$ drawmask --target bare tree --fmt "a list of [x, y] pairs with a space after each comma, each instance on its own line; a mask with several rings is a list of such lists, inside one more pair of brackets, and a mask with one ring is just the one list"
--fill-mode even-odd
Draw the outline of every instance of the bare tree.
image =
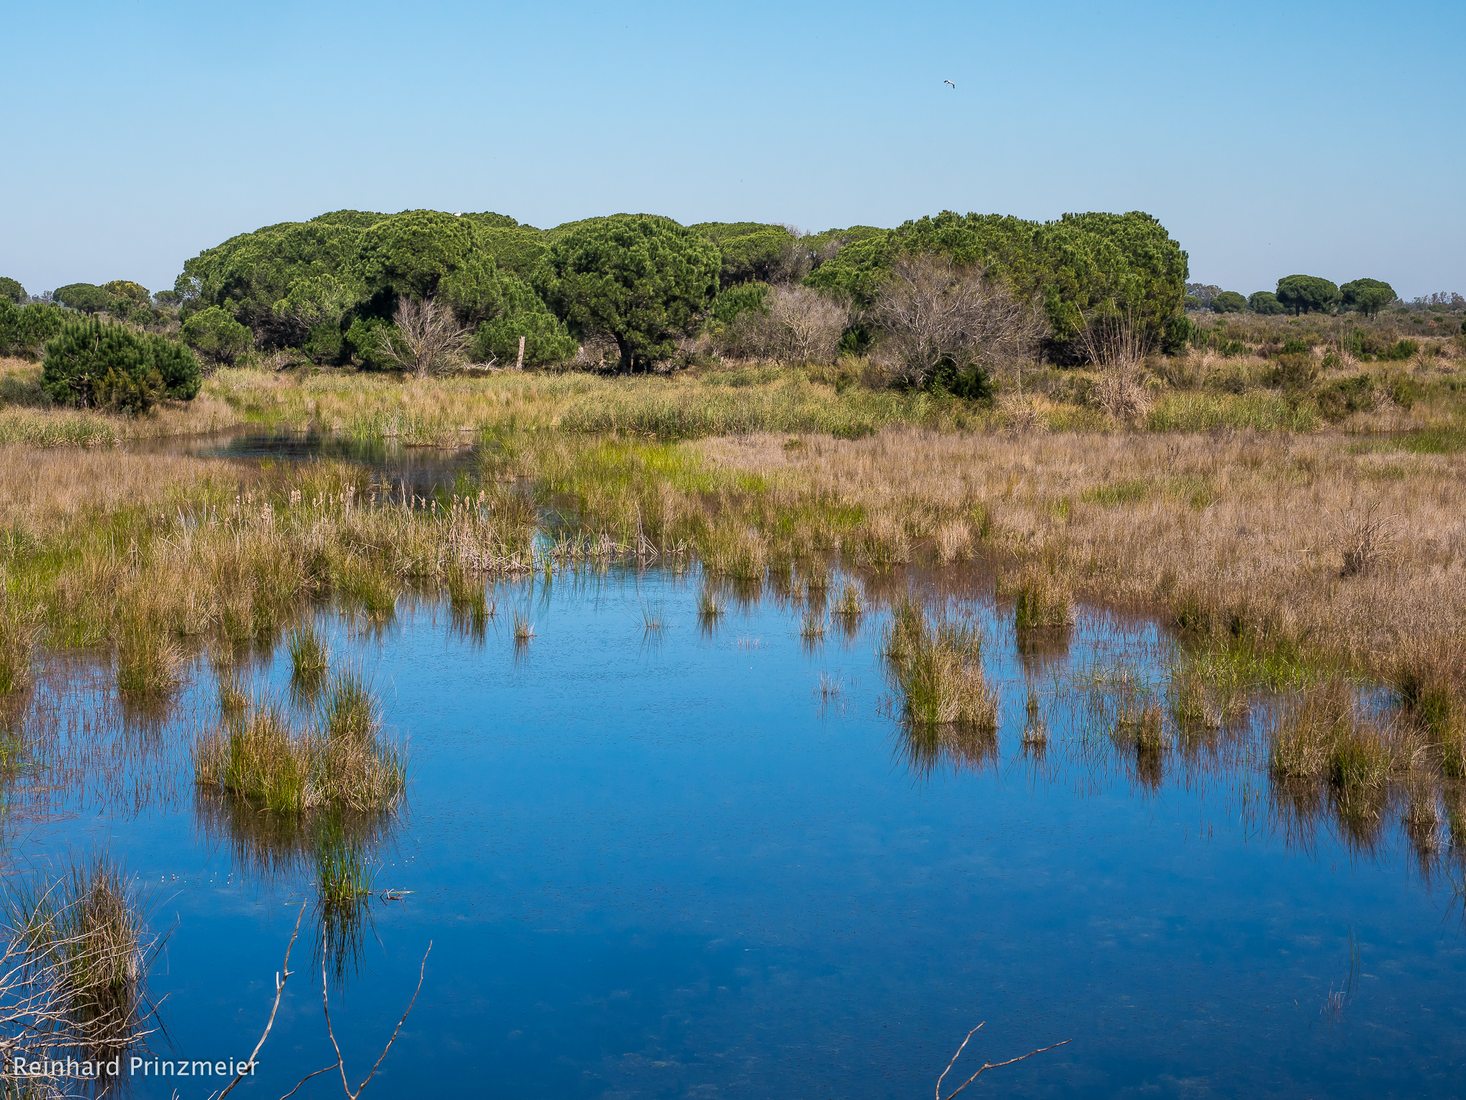
[[977, 268], [959, 266], [940, 254], [919, 254], [900, 257], [882, 286], [870, 314], [880, 331], [878, 350], [898, 382], [915, 387], [928, 386], [940, 371], [977, 367], [989, 373], [997, 369], [1012, 368], [1032, 356], [1045, 327], [1036, 302], [1019, 298]]
[[793, 363], [830, 363], [836, 358], [840, 340], [852, 317], [847, 305], [811, 288], [795, 285], [771, 287], [762, 310], [747, 310], [736, 317], [723, 341], [724, 350], [736, 356], [773, 359]]
[[457, 366], [468, 341], [468, 334], [458, 321], [451, 308], [432, 299], [421, 299], [405, 296], [400, 299], [393, 318], [393, 325], [379, 330], [377, 351], [384, 358], [411, 373], [419, 375], [450, 370]]

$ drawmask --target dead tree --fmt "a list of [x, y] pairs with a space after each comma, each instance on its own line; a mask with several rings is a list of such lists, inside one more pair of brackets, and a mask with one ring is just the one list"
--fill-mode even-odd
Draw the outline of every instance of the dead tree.
[[393, 325], [379, 330], [376, 350], [385, 359], [414, 374], [421, 375], [454, 369], [459, 363], [468, 341], [468, 334], [458, 321], [451, 308], [432, 299], [421, 299], [405, 296], [400, 299], [393, 318]]
[[895, 381], [914, 388], [928, 387], [942, 369], [959, 370], [975, 366], [987, 372], [1016, 366], [1031, 357], [1045, 329], [1036, 303], [1019, 297], [976, 267], [963, 267], [937, 254], [915, 254], [899, 258], [881, 287], [870, 315], [880, 332], [878, 348]]

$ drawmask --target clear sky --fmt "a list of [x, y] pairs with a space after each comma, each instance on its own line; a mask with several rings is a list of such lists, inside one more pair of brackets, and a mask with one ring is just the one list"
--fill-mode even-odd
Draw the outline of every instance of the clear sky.
[[814, 229], [858, 223], [888, 225], [946, 208], [1050, 218], [1067, 211], [1144, 209], [1158, 216], [1190, 253], [1192, 278], [1250, 292], [1293, 272], [1386, 278], [1405, 296], [1466, 285], [1466, 0], [1097, 3], [1093, 0], [841, 2], [492, 3], [467, 0], [168, 2], [161, 0], [0, 0], [0, 270], [37, 292], [68, 282], [132, 277], [154, 289], [170, 286], [184, 259], [238, 231], [338, 208], [497, 210], [542, 227], [593, 214], [642, 209], [684, 220], [772, 220]]

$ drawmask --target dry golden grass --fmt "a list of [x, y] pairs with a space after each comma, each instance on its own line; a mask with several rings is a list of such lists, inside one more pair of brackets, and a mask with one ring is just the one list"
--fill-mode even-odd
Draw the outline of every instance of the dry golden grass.
[[[1060, 566], [1090, 600], [1163, 612], [1182, 625], [1217, 635], [1244, 633], [1262, 644], [1299, 647], [1395, 681], [1412, 668], [1433, 683], [1446, 679], [1458, 699], [1465, 658], [1461, 623], [1466, 620], [1466, 456], [1358, 451], [1346, 436], [1045, 434], [1011, 437], [893, 430], [862, 440], [762, 435], [692, 444], [713, 468], [761, 480], [775, 499], [832, 498], [861, 515], [836, 548], [868, 554], [870, 540], [900, 530], [899, 549], [962, 523], [975, 547], [1020, 562], [1045, 561]], [[1370, 526], [1374, 551], [1363, 569], [1351, 555]]]

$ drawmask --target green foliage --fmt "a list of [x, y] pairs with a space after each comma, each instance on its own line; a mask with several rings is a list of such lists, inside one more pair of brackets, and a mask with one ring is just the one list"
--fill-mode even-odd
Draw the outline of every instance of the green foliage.
[[1137, 212], [1126, 214], [1071, 214], [1053, 222], [1037, 223], [1002, 215], [958, 214], [950, 211], [904, 223], [895, 230], [864, 236], [815, 269], [806, 282], [842, 296], [858, 307], [870, 306], [897, 255], [931, 252], [949, 257], [959, 267], [978, 267], [1021, 299], [1041, 300], [1051, 326], [1055, 354], [1072, 353], [1072, 343], [1088, 322], [1120, 316], [1137, 324], [1151, 343], [1162, 344], [1169, 340], [1172, 321], [1183, 314], [1187, 268], [1186, 255], [1152, 216]]
[[0, 301], [6, 301], [16, 304], [22, 304], [26, 302], [28, 297], [23, 286], [19, 281], [9, 277], [0, 277]]
[[390, 216], [372, 225], [362, 235], [360, 249], [353, 266], [368, 294], [383, 306], [383, 315], [389, 315], [397, 297], [408, 295], [421, 299], [434, 296], [443, 277], [466, 263], [474, 246], [475, 235], [472, 223], [451, 214], [425, 210], [413, 210]]
[[60, 332], [68, 317], [65, 310], [54, 304], [39, 302], [17, 307], [6, 298], [0, 298], [0, 355], [12, 356], [29, 359], [39, 358], [46, 344]]
[[[490, 255], [500, 269], [517, 275], [527, 280], [535, 280], [543, 267], [549, 251], [547, 236], [539, 230], [524, 226], [506, 227], [476, 224], [475, 251]], [[472, 220], [477, 215], [468, 215]]]
[[1315, 396], [1321, 414], [1329, 421], [1338, 421], [1353, 413], [1372, 410], [1378, 403], [1379, 397], [1373, 380], [1368, 374], [1357, 374], [1333, 382], [1321, 388]]
[[193, 352], [177, 341], [160, 336], [135, 332], [122, 325], [90, 320], [68, 322], [47, 346], [42, 374], [42, 388], [56, 403], [142, 413], [164, 398], [189, 400], [198, 394], [201, 376]]
[[[360, 245], [363, 229], [349, 218], [328, 215], [309, 223], [283, 223], [233, 237], [187, 261], [174, 289], [182, 297], [184, 314], [216, 304], [251, 329], [262, 347], [292, 346], [323, 319], [319, 312], [336, 310], [342, 297], [353, 303], [365, 294], [346, 272]], [[336, 311], [338, 322], [348, 306]]]
[[1397, 296], [1393, 288], [1386, 282], [1369, 278], [1361, 278], [1342, 284], [1339, 288], [1341, 296], [1341, 304], [1344, 309], [1361, 312], [1368, 316], [1374, 315], [1397, 300]]
[[518, 276], [501, 270], [489, 255], [475, 255], [464, 265], [446, 275], [439, 284], [439, 296], [450, 305], [463, 323], [473, 325], [499, 316], [507, 312], [520, 312], [545, 308], [542, 301], [530, 286]]
[[717, 295], [712, 305], [711, 316], [712, 320], [719, 325], [726, 326], [732, 323], [741, 313], [765, 310], [770, 287], [766, 282], [746, 282], [725, 289]]
[[562, 323], [542, 303], [535, 308], [509, 311], [481, 324], [476, 331], [471, 346], [471, 357], [482, 362], [496, 361], [507, 366], [517, 361], [519, 337], [525, 337], [525, 366], [535, 366], [565, 361], [576, 353], [578, 345]]
[[1245, 311], [1248, 307], [1248, 299], [1238, 292], [1234, 291], [1223, 291], [1213, 297], [1210, 308], [1216, 313], [1239, 313]]
[[628, 371], [669, 355], [675, 337], [688, 331], [712, 299], [721, 265], [720, 251], [709, 239], [669, 219], [645, 214], [623, 214], [587, 220], [556, 235], [547, 261], [552, 302], [567, 321], [583, 334], [605, 333], [618, 343], [621, 370]]
[[1331, 312], [1339, 303], [1341, 296], [1339, 286], [1321, 277], [1297, 274], [1279, 279], [1276, 296], [1281, 304], [1296, 315], [1314, 312]]
[[[521, 228], [521, 223], [511, 216], [491, 211], [467, 213], [460, 216], [465, 220], [485, 228]], [[533, 227], [522, 227], [528, 229]]]
[[152, 295], [147, 289], [135, 281], [119, 279], [102, 284], [101, 289], [109, 294], [114, 301], [110, 311], [117, 315], [126, 317], [139, 310], [151, 313]]
[[719, 246], [722, 256], [720, 284], [726, 287], [753, 280], [768, 282], [775, 280], [779, 272], [790, 265], [797, 246], [796, 236], [784, 226], [759, 223], [703, 223], [690, 228], [702, 233]]
[[52, 295], [54, 301], [68, 308], [91, 314], [110, 310], [114, 304], [114, 298], [108, 291], [97, 285], [86, 283], [73, 283], [57, 288]]
[[1258, 291], [1250, 295], [1247, 300], [1247, 307], [1250, 312], [1260, 315], [1280, 315], [1286, 313], [1287, 309], [1273, 292], [1265, 291]]
[[384, 213], [344, 209], [323, 214], [310, 219], [309, 223], [344, 227], [364, 230], [389, 216]]
[[250, 348], [252, 341], [250, 330], [220, 307], [212, 306], [190, 315], [182, 324], [181, 335], [187, 345], [214, 362], [231, 365]]

